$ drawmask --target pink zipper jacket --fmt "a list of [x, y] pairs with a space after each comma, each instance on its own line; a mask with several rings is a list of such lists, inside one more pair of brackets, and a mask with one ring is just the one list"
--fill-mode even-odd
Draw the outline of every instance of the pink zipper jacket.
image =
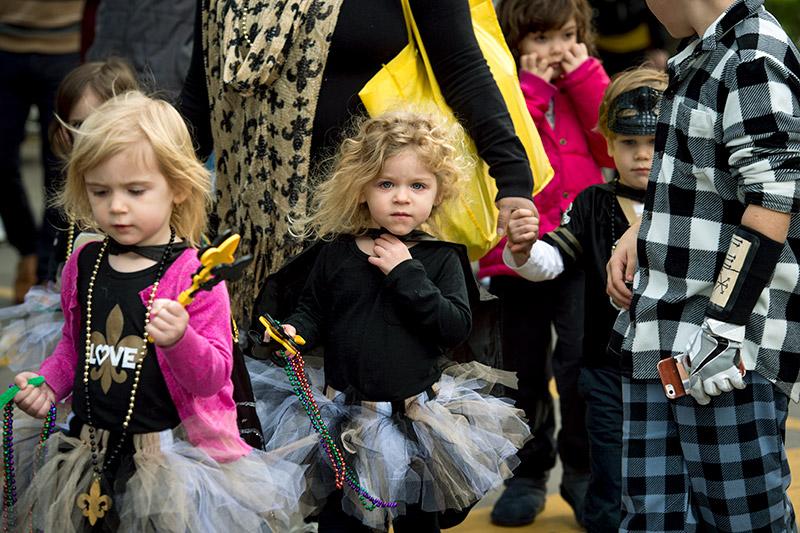
[[[551, 231], [560, 225], [562, 215], [580, 192], [589, 186], [604, 182], [600, 167], [614, 168], [613, 159], [608, 155], [606, 141], [596, 129], [600, 104], [605, 90], [609, 83], [609, 78], [598, 60], [591, 57], [572, 72], [550, 83], [530, 73], [519, 71], [520, 83], [530, 113], [540, 135], [545, 151], [554, 170], [554, 178], [534, 199], [540, 218], [540, 236]], [[505, 266], [502, 259], [502, 250], [506, 243], [504, 239], [480, 261], [479, 277], [502, 275], [516, 276], [514, 272]], [[551, 127], [545, 116], [553, 100], [555, 128]]]
[[[176, 344], [168, 348], [156, 347], [155, 351], [169, 392], [191, 443], [201, 448], [218, 461], [234, 460], [249, 453], [250, 448], [240, 437], [236, 420], [236, 407], [232, 395], [232, 340], [230, 322], [230, 303], [224, 283], [220, 283], [210, 291], [201, 291], [187, 308], [190, 318], [185, 334]], [[83, 247], [70, 257], [62, 273], [61, 302], [65, 320], [61, 339], [52, 355], [41, 364], [40, 372], [60, 400], [71, 394], [79, 359], [85, 355], [84, 334], [81, 330], [81, 309], [77, 286], [78, 272], [77, 261]], [[184, 251], [164, 273], [155, 298], [177, 299], [179, 293], [191, 284], [191, 277], [200, 265], [196, 250], [190, 248]], [[139, 294], [145, 306], [152, 287], [148, 287]]]

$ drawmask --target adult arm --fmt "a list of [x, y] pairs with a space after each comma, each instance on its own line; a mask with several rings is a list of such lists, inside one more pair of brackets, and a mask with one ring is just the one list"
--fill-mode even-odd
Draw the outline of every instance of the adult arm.
[[197, 156], [202, 159], [206, 159], [213, 150], [213, 139], [211, 125], [211, 119], [204, 61], [202, 24], [202, 10], [208, 8], [202, 0], [198, 0], [198, 5], [196, 10], [192, 56], [188, 72], [180, 95], [178, 104], [179, 110], [186, 122], [194, 141]]
[[498, 220], [498, 233], [502, 234], [512, 208], [532, 208], [531, 196], [533, 183], [530, 165], [524, 148], [516, 133], [505, 103], [479, 47], [473, 31], [468, 0], [410, 0], [410, 5], [429, 59], [445, 100], [470, 134], [482, 159], [487, 162], [498, 189], [496, 199], [500, 214]]

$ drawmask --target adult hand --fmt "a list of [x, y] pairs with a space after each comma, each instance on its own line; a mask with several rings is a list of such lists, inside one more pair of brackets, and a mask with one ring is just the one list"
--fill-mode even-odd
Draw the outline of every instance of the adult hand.
[[496, 206], [499, 211], [496, 231], [498, 236], [504, 236], [506, 233], [506, 227], [510, 219], [511, 212], [516, 209], [525, 209], [536, 212], [538, 214], [532, 200], [533, 199], [521, 197], [506, 197], [496, 201]]
[[569, 74], [578, 68], [578, 67], [589, 58], [587, 46], [583, 43], [575, 43], [565, 50], [561, 65], [562, 63], [562, 68], [565, 74]]
[[538, 54], [534, 53], [524, 55], [520, 56], [520, 69], [536, 76], [548, 83], [551, 81], [554, 75], [554, 70], [545, 58], [539, 58]]
[[22, 411], [31, 416], [37, 418], [44, 418], [47, 414], [52, 403], [55, 403], [55, 394], [48, 384], [42, 383], [38, 388], [28, 384], [29, 380], [38, 376], [38, 374], [31, 372], [20, 372], [14, 379], [14, 383], [20, 389], [12, 399]]
[[374, 246], [373, 251], [375, 255], [368, 258], [368, 261], [379, 268], [387, 276], [398, 264], [412, 258], [409, 250], [405, 243], [392, 234], [385, 233], [374, 240]]
[[517, 209], [512, 212], [510, 218], [508, 225], [508, 237], [507, 246], [512, 254], [515, 264], [519, 267], [527, 262], [532, 247], [538, 238], [539, 224], [538, 213], [534, 207], [534, 210], [522, 209]]
[[606, 267], [607, 275], [607, 293], [611, 298], [613, 304], [622, 309], [629, 309], [632, 297], [631, 285], [638, 265], [638, 261], [636, 245], [640, 222], [637, 222], [629, 228], [617, 242], [611, 257]]
[[189, 316], [184, 307], [174, 300], [166, 299], [156, 299], [153, 303], [150, 313], [150, 317], [149, 324], [145, 327], [146, 332], [152, 339], [154, 344], [161, 347], [169, 347], [175, 344], [183, 337], [189, 322]]
[[746, 385], [743, 379], [744, 374], [740, 369], [741, 357], [740, 352], [744, 336], [744, 327], [706, 318], [703, 323], [690, 340], [685, 353], [677, 356], [689, 372], [689, 387], [687, 391], [700, 405], [708, 405], [712, 396], [717, 396], [724, 392], [729, 392], [734, 389], [744, 389]]

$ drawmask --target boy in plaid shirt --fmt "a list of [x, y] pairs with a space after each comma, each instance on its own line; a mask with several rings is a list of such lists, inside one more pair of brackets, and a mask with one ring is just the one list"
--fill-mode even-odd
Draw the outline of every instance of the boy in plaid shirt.
[[[622, 237], [608, 266], [608, 293], [616, 303], [631, 310], [619, 316], [608, 349], [621, 357], [623, 372], [623, 518], [620, 531], [796, 531], [794, 512], [786, 491], [791, 480], [783, 441], [789, 399], [800, 400], [800, 218], [794, 215], [800, 211], [800, 62], [797, 49], [759, 0], [648, 0], [648, 5], [674, 37], [687, 38], [669, 66], [670, 82], [662, 101], [656, 136], [656, 153], [640, 228], [634, 226]], [[662, 385], [657, 368], [660, 360], [684, 371], [684, 384]], [[689, 395], [668, 400], [667, 395], [684, 389]]]

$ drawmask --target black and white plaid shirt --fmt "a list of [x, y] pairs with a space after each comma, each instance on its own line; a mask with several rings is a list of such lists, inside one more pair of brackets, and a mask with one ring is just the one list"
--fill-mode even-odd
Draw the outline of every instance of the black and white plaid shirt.
[[[690, 40], [670, 62], [670, 83], [662, 102], [656, 138], [656, 150], [638, 242], [639, 267], [630, 314], [620, 313], [609, 349], [622, 355], [623, 366], [636, 379], [658, 379], [657, 361], [684, 351], [691, 335], [703, 321], [708, 300], [734, 230], [740, 223], [746, 206], [753, 204], [784, 213], [800, 213], [800, 63], [798, 51], [776, 21], [762, 6], [763, 0], [737, 0], [701, 37]], [[800, 396], [800, 217], [793, 216], [788, 238], [772, 280], [760, 297], [747, 324], [743, 355], [745, 366], [773, 382], [797, 402]]]

